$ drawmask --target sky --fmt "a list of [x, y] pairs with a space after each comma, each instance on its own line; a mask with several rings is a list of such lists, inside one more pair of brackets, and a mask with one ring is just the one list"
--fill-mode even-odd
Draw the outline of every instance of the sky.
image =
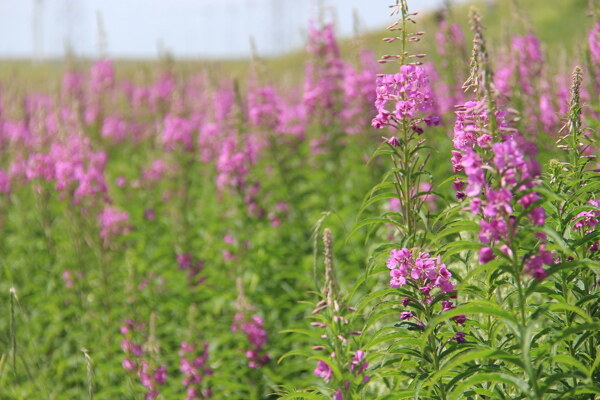
[[[261, 56], [276, 56], [301, 47], [305, 40], [308, 20], [318, 18], [320, 8], [325, 19], [335, 21], [338, 34], [342, 37], [353, 35], [356, 14], [362, 30], [370, 30], [387, 26], [391, 21], [387, 5], [394, 0], [0, 0], [0, 58], [61, 58], [69, 46], [77, 56], [97, 57], [104, 48], [107, 55], [118, 58], [154, 58], [167, 49], [175, 58], [242, 58], [251, 55], [250, 37], [252, 37]], [[411, 10], [422, 10], [442, 2], [439, 0], [408, 0]], [[105, 34], [105, 46], [99, 46], [98, 23], [99, 18]]]

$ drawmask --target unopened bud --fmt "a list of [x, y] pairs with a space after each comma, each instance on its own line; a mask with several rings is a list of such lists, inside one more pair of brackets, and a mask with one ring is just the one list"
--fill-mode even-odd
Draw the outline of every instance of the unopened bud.
[[326, 308], [327, 308], [327, 305], [323, 305], [323, 306], [318, 307], [313, 310], [312, 313], [313, 314], [319, 313], [321, 311]]

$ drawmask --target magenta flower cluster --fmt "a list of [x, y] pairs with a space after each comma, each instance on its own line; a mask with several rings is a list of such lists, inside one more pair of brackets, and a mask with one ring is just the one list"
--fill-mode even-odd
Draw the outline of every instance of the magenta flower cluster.
[[290, 209], [287, 203], [281, 201], [276, 203], [274, 209], [268, 213], [268, 218], [270, 222], [273, 227], [278, 227], [281, 225], [282, 221], [287, 215], [289, 213]]
[[559, 122], [557, 104], [567, 104], [567, 95], [554, 90], [554, 83], [545, 76], [545, 63], [539, 39], [532, 33], [521, 36], [513, 36], [511, 46], [511, 52], [504, 55], [498, 65], [495, 75], [494, 86], [501, 95], [499, 101], [504, 106], [508, 106], [508, 99], [519, 98], [523, 109], [522, 118], [523, 123], [530, 132], [536, 132], [542, 130], [549, 134], [554, 134], [557, 130]]
[[75, 287], [76, 283], [79, 282], [83, 281], [84, 277], [84, 275], [82, 271], [74, 271], [67, 269], [65, 270], [64, 270], [61, 276], [63, 280], [64, 285], [68, 288], [72, 288]]
[[[502, 137], [492, 136], [499, 134], [490, 131], [491, 122], [485, 104], [478, 102], [468, 102], [457, 111], [457, 121], [455, 125], [454, 143], [457, 150], [453, 151], [452, 162], [455, 172], [464, 171], [468, 181], [457, 178], [453, 184], [459, 199], [470, 197], [469, 209], [472, 213], [481, 216], [479, 238], [482, 243], [488, 245], [480, 250], [479, 261], [485, 264], [494, 258], [493, 246], [497, 244], [505, 254], [512, 254], [511, 243], [517, 236], [519, 228], [516, 224], [516, 213], [518, 205], [525, 210], [531, 223], [537, 227], [545, 224], [545, 212], [543, 208], [535, 205], [542, 199], [534, 189], [538, 184], [540, 168], [535, 158], [537, 151], [536, 147], [511, 128], [504, 112], [499, 111], [495, 113], [498, 130]], [[545, 272], [539, 261], [546, 265], [551, 265], [552, 260], [543, 253], [543, 257], [531, 257], [524, 267], [525, 271], [538, 279], [543, 279]], [[515, 194], [522, 194], [518, 199]]]
[[[370, 376], [364, 374], [370, 364], [366, 361], [366, 353], [360, 349], [355, 352], [353, 357], [348, 366], [349, 371], [356, 377], [362, 377], [361, 382], [366, 383], [370, 381]], [[313, 374], [322, 379], [327, 383], [331, 382], [332, 372], [332, 368], [326, 361], [319, 360]], [[334, 393], [333, 398], [335, 400], [344, 400], [344, 392], [349, 392], [351, 383], [348, 379], [343, 382], [343, 388], [337, 388]], [[335, 357], [335, 354], [331, 355]]]
[[[600, 23], [595, 23], [588, 33], [588, 42], [590, 57], [594, 65], [600, 65]], [[600, 76], [598, 76], [598, 71], [594, 71], [596, 72], [596, 85], [600, 87]]]
[[438, 30], [435, 35], [437, 48], [438, 53], [443, 56], [448, 56], [455, 49], [463, 50], [465, 46], [465, 37], [459, 25], [455, 23], [450, 23], [444, 18], [439, 24]]
[[326, 361], [319, 360], [317, 363], [317, 367], [314, 371], [314, 375], [318, 377], [323, 379], [326, 383], [329, 383], [331, 379], [332, 374], [332, 370], [328, 363], [324, 362]]
[[168, 163], [163, 159], [157, 158], [150, 163], [150, 165], [146, 166], [143, 171], [141, 177], [143, 182], [157, 182], [163, 179], [167, 173], [173, 166]]
[[147, 390], [145, 394], [144, 400], [156, 400], [160, 393], [158, 388], [166, 383], [167, 379], [167, 370], [165, 365], [155, 365], [146, 358], [142, 345], [134, 342], [133, 338], [136, 333], [144, 330], [146, 325], [137, 323], [133, 320], [127, 319], [120, 329], [123, 338], [121, 342], [121, 347], [126, 356], [123, 361], [122, 365], [125, 370], [131, 372], [135, 371], [139, 379], [142, 386]]
[[360, 67], [357, 68], [347, 63], [345, 64], [344, 75], [342, 84], [343, 96], [343, 103], [340, 115], [344, 129], [347, 134], [358, 134], [364, 131], [364, 127], [368, 126], [370, 122], [370, 117], [373, 113], [373, 105], [376, 98], [376, 94], [373, 85], [373, 76], [379, 73], [379, 65], [375, 62], [375, 58], [370, 50], [362, 50], [360, 54]]
[[[587, 211], [583, 211], [577, 214], [573, 228], [574, 231], [580, 231], [587, 235], [593, 233], [597, 226], [600, 222], [600, 197], [593, 200], [591, 200], [587, 203], [592, 207], [596, 208]], [[593, 253], [600, 250], [600, 241], [597, 240], [593, 242], [589, 248], [589, 251]]]
[[337, 98], [341, 93], [341, 85], [343, 80], [344, 68], [344, 62], [341, 58], [335, 35], [333, 24], [327, 24], [321, 28], [317, 27], [315, 23], [311, 22], [309, 28], [309, 40], [307, 48], [308, 53], [312, 55], [312, 60], [308, 62], [305, 71], [303, 102], [309, 114], [317, 110], [321, 113], [326, 122], [332, 122], [331, 118], [336, 111]]
[[200, 260], [195, 260], [191, 254], [187, 253], [180, 253], [182, 254], [177, 254], [176, 259], [180, 269], [183, 271], [187, 271], [187, 275], [188, 283], [194, 287], [199, 285], [205, 281], [205, 278], [198, 275], [204, 270], [204, 262]]
[[596, 64], [600, 63], [600, 23], [595, 23], [588, 33], [588, 43], [592, 60]]
[[575, 218], [575, 223], [573, 229], [574, 231], [581, 230], [587, 234], [592, 233], [594, 228], [597, 226], [600, 221], [600, 197], [596, 199], [588, 201], [588, 205], [598, 208], [586, 211], [583, 211], [577, 214]]
[[[454, 147], [461, 152], [465, 152], [476, 147], [488, 148], [492, 140], [491, 134], [487, 129], [490, 123], [490, 117], [485, 102], [468, 101], [462, 106], [456, 108], [456, 121], [454, 127], [454, 135], [453, 139]], [[505, 134], [509, 133], [510, 129], [507, 113], [502, 110], [497, 110], [494, 114], [499, 131]], [[460, 152], [453, 151], [453, 164], [455, 172], [461, 169], [460, 162]]]
[[269, 135], [274, 134], [284, 136], [293, 137], [303, 140], [308, 122], [308, 114], [302, 99], [300, 102], [294, 102], [282, 93], [276, 87], [269, 85], [260, 86], [256, 83], [250, 85], [247, 92], [247, 110], [246, 112], [249, 125], [258, 135]]
[[129, 224], [129, 215], [127, 212], [121, 211], [113, 207], [106, 207], [100, 214], [98, 218], [100, 227], [100, 237], [107, 243], [113, 237], [126, 233], [130, 229]]
[[92, 150], [90, 140], [73, 133], [64, 140], [57, 140], [52, 145], [49, 152], [32, 152], [24, 164], [13, 164], [10, 176], [14, 179], [24, 175], [27, 180], [31, 181], [40, 180], [50, 182], [55, 182], [55, 188], [63, 197], [67, 197], [77, 204], [86, 199], [93, 201], [98, 198], [103, 199], [107, 191], [104, 173], [107, 160], [106, 152], [97, 152]]
[[118, 143], [123, 142], [135, 129], [135, 125], [132, 124], [117, 116], [108, 116], [104, 119], [102, 127], [101, 132], [102, 137], [108, 139], [113, 142]]
[[[315, 23], [311, 23], [309, 30], [309, 39], [307, 51], [311, 58], [306, 67], [303, 91], [303, 110], [305, 115], [314, 115], [319, 122], [325, 125], [340, 124], [344, 132], [348, 134], [356, 134], [362, 131], [368, 123], [367, 115], [371, 115], [375, 93], [373, 89], [373, 76], [379, 72], [379, 67], [370, 51], [362, 50], [360, 54], [360, 64], [358, 68], [345, 61], [341, 58], [335, 35], [334, 24], [326, 24], [319, 28]], [[319, 144], [316, 140], [312, 147], [318, 152], [320, 148]]]
[[249, 318], [241, 313], [237, 313], [234, 318], [232, 329], [233, 332], [241, 331], [245, 334], [250, 348], [245, 350], [245, 354], [248, 359], [248, 366], [251, 368], [256, 369], [265, 365], [270, 359], [269, 355], [265, 353], [264, 347], [267, 342], [267, 334], [264, 325], [263, 319], [259, 315], [254, 315]]
[[[116, 193], [135, 197], [140, 189], [161, 189], [160, 182], [170, 178], [177, 179], [195, 163], [202, 163], [204, 173], [216, 167], [215, 181], [220, 194], [232, 192], [241, 196], [251, 217], [267, 217], [273, 226], [279, 226], [288, 212], [286, 204], [269, 199], [275, 206], [267, 211], [261, 203], [260, 183], [251, 178], [251, 171], [263, 156], [263, 151], [272, 139], [291, 147], [301, 145], [312, 115], [316, 118], [325, 110], [330, 122], [347, 134], [363, 132], [368, 125], [375, 96], [373, 78], [379, 67], [367, 50], [361, 50], [359, 63], [353, 65], [340, 57], [333, 24], [318, 28], [312, 25], [309, 49], [311, 56], [305, 84], [284, 91], [272, 84], [259, 83], [257, 76], [238, 97], [234, 83], [227, 79], [216, 82], [205, 73], [198, 73], [181, 82], [168, 70], [160, 71], [145, 85], [129, 80], [118, 80], [112, 60], [100, 59], [87, 71], [66, 70], [59, 95], [28, 94], [22, 100], [22, 112], [14, 113], [12, 108], [0, 112], [0, 143], [10, 151], [10, 158], [0, 170], [0, 193], [6, 194], [27, 183], [38, 193], [45, 194], [52, 183], [60, 198], [78, 206], [77, 211], [99, 221], [102, 239], [106, 242], [127, 231], [129, 222], [115, 204]], [[108, 174], [118, 172], [110, 166], [109, 154], [118, 153], [127, 145], [149, 144], [151, 160], [145, 160], [139, 176], [113, 176], [115, 185], [108, 184]], [[143, 217], [148, 221], [154, 221], [159, 211], [150, 203]], [[173, 190], [163, 190], [161, 200], [168, 203], [175, 195]], [[321, 151], [320, 141], [324, 138], [318, 138], [314, 149]], [[335, 145], [344, 145], [342, 138]]]
[[154, 400], [158, 399], [159, 393], [158, 386], [161, 386], [165, 384], [167, 379], [167, 374], [166, 367], [164, 366], [153, 367], [147, 360], [141, 360], [139, 369], [138, 370], [138, 376], [142, 385], [147, 389], [144, 400]]
[[213, 371], [208, 362], [208, 342], [204, 342], [201, 351], [198, 352], [194, 346], [184, 341], [181, 345], [179, 353], [180, 359], [180, 371], [184, 374], [184, 378], [182, 384], [186, 389], [186, 396], [184, 400], [205, 399], [212, 397], [212, 391], [210, 387], [206, 386], [202, 386], [205, 377], [212, 375]]
[[171, 151], [176, 150], [178, 147], [187, 152], [194, 152], [194, 125], [184, 118], [169, 114], [164, 119], [164, 125], [162, 135], [162, 142], [166, 150]]
[[376, 79], [376, 97], [375, 106], [378, 114], [372, 120], [373, 127], [380, 128], [387, 126], [397, 127], [401, 121], [407, 121], [416, 132], [422, 133], [421, 123], [424, 122], [427, 126], [438, 125], [441, 119], [436, 114], [434, 94], [429, 82], [429, 78], [424, 67], [415, 65], [401, 65], [399, 73], [387, 75], [378, 75]]
[[253, 88], [248, 92], [248, 116], [250, 123], [254, 126], [272, 130], [276, 129], [279, 124], [279, 116], [282, 111], [282, 102], [276, 90], [273, 86], [265, 86], [261, 87]]
[[530, 95], [534, 93], [533, 83], [540, 77], [544, 63], [539, 39], [533, 34], [528, 34], [523, 36], [514, 36], [512, 43], [512, 49], [516, 57], [515, 62], [517, 70], [518, 82], [520, 87], [525, 93]]
[[392, 288], [398, 288], [407, 284], [412, 283], [417, 286], [426, 299], [430, 300], [430, 292], [436, 287], [446, 293], [454, 291], [454, 286], [450, 279], [453, 275], [442, 262], [440, 257], [431, 257], [429, 253], [421, 252], [415, 257], [412, 251], [406, 248], [399, 249], [392, 249], [386, 264], [390, 271], [391, 278], [389, 283]]
[[250, 141], [247, 143], [239, 143], [233, 136], [223, 141], [221, 150], [216, 163], [218, 174], [216, 182], [219, 189], [222, 190], [229, 187], [242, 191], [246, 183], [246, 176], [249, 172], [251, 166], [255, 163], [258, 150], [258, 143]]
[[114, 87], [115, 81], [115, 75], [112, 60], [107, 59], [97, 61], [92, 65], [90, 77], [90, 84], [92, 89], [97, 93], [101, 93], [110, 89]]
[[543, 265], [552, 265], [554, 262], [554, 258], [551, 252], [546, 249], [545, 244], [541, 244], [537, 250], [537, 253], [527, 259], [527, 261], [524, 266], [524, 272], [532, 276], [538, 280], [543, 280], [548, 275]]
[[370, 376], [363, 376], [369, 364], [366, 360], [366, 353], [360, 349], [356, 351], [350, 364], [350, 371], [356, 376], [362, 376], [362, 382], [367, 382], [370, 380]]

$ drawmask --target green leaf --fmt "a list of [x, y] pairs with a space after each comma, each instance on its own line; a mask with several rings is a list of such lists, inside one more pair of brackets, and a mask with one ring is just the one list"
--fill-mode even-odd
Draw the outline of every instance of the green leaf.
[[517, 366], [522, 369], [524, 368], [523, 364], [519, 357], [502, 350], [496, 349], [476, 349], [478, 350], [465, 351], [458, 354], [450, 360], [442, 365], [440, 369], [429, 379], [432, 384], [436, 382], [451, 371], [453, 368], [469, 362], [480, 360], [503, 360]]
[[278, 359], [277, 363], [279, 364], [285, 359], [292, 356], [301, 356], [307, 358], [308, 358], [312, 355], [310, 352], [303, 350], [293, 350], [284, 354]]
[[364, 346], [363, 345], [365, 351], [375, 346], [388, 341], [393, 341], [393, 346], [402, 345], [410, 345], [417, 346], [421, 344], [421, 339], [417, 338], [407, 337], [407, 333], [404, 331], [400, 331], [389, 334], [377, 336], [373, 338]]
[[319, 400], [328, 399], [328, 397], [321, 394], [320, 393], [304, 391], [295, 391], [297, 392], [288, 393], [278, 398], [281, 400], [297, 399], [312, 400]]
[[544, 281], [532, 280], [529, 286], [526, 291], [526, 297], [534, 293], [539, 290], [540, 285], [547, 281], [547, 278], [565, 270], [574, 270], [577, 268], [581, 268], [583, 267], [588, 268], [600, 266], [599, 262], [591, 260], [586, 259], [582, 260], [578, 260], [565, 262], [559, 264], [555, 264], [546, 270], [547, 276]]
[[450, 235], [465, 232], [479, 232], [480, 226], [476, 223], [472, 221], [458, 221], [448, 225], [442, 230], [435, 235], [435, 239], [438, 241], [443, 238]]
[[595, 385], [597, 386], [582, 386], [575, 389], [572, 393], [576, 395], [585, 394], [600, 394], [600, 386]]
[[382, 300], [386, 297], [397, 293], [396, 289], [390, 288], [384, 288], [386, 289], [381, 289], [374, 292], [368, 295], [368, 296], [361, 300], [357, 307], [357, 312], [359, 313], [370, 303], [377, 299], [382, 299]]
[[381, 320], [390, 315], [399, 314], [400, 311], [396, 309], [388, 307], [387, 307], [382, 310], [376, 312], [369, 315], [363, 331], [365, 331], [374, 324]]
[[580, 308], [573, 305], [568, 304], [564, 303], [553, 303], [548, 306], [548, 310], [553, 312], [560, 311], [570, 311], [579, 315], [588, 322], [593, 322], [592, 317], [588, 315], [585, 311]]
[[404, 226], [398, 222], [391, 219], [380, 217], [373, 217], [362, 220], [355, 225], [347, 235], [346, 242], [348, 242], [349, 238], [353, 236], [357, 231], [366, 226], [372, 225], [383, 224], [390, 224], [402, 227]]
[[539, 231], [545, 234], [551, 239], [550, 242], [558, 245], [561, 249], [564, 252], [568, 255], [574, 255], [572, 250], [570, 246], [564, 241], [563, 236], [550, 227], [548, 226], [540, 227]]
[[398, 197], [398, 194], [395, 192], [386, 192], [374, 196], [368, 199], [368, 201], [364, 202], [359, 210], [359, 215], [363, 213], [365, 209], [374, 204], [383, 200], [385, 200]]
[[431, 335], [435, 327], [442, 322], [450, 319], [455, 316], [463, 314], [478, 314], [487, 315], [498, 318], [505, 321], [506, 326], [510, 328], [513, 332], [518, 333], [519, 331], [517, 320], [511, 313], [503, 309], [495, 303], [483, 300], [476, 300], [444, 312], [433, 319], [427, 326], [425, 333], [426, 336]]
[[584, 323], [561, 330], [551, 341], [553, 345], [563, 340], [572, 335], [583, 332], [591, 332], [600, 331], [600, 322], [594, 322], [592, 323]]
[[424, 327], [421, 325], [411, 322], [407, 321], [404, 321], [394, 324], [395, 327], [406, 329], [410, 331], [423, 331]]
[[471, 241], [463, 240], [461, 241], [454, 241], [443, 246], [438, 250], [437, 250], [435, 254], [440, 254], [447, 258], [457, 253], [464, 251], [468, 251], [477, 250], [484, 246], [477, 241]]
[[555, 363], [562, 364], [575, 368], [583, 373], [588, 378], [591, 374], [591, 370], [578, 360], [571, 356], [567, 354], [558, 354], [552, 357], [552, 361]]
[[321, 335], [319, 332], [309, 330], [305, 329], [288, 329], [280, 331], [280, 333], [294, 333], [310, 337], [311, 338], [316, 340], [320, 339]]
[[473, 386], [485, 383], [499, 383], [513, 386], [522, 393], [529, 393], [529, 387], [526, 382], [521, 379], [515, 377], [504, 373], [482, 373], [471, 377], [456, 386], [456, 389], [448, 396], [448, 400], [461, 399], [465, 391]]
[[414, 391], [412, 390], [398, 390], [400, 391], [395, 391], [392, 393], [382, 395], [375, 398], [375, 400], [392, 400], [409, 399], [413, 398]]
[[[594, 194], [600, 190], [600, 181], [597, 181], [584, 186], [578, 189], [573, 195], [569, 196], [569, 199], [565, 203], [564, 208], [568, 208], [572, 202], [573, 203], [579, 200], [580, 197], [585, 194]], [[585, 200], [592, 196], [584, 196]]]

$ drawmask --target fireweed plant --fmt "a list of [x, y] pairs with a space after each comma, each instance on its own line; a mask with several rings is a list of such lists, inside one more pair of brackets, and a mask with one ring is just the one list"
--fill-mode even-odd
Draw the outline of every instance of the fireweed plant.
[[[390, 211], [380, 217], [357, 224], [391, 224], [396, 231], [388, 236], [397, 241], [393, 244], [382, 246], [387, 254], [386, 269], [389, 274], [389, 289], [379, 290], [361, 302], [360, 309], [371, 308], [363, 331], [371, 334], [366, 346], [367, 351], [378, 349], [373, 357], [373, 369], [387, 389], [401, 396], [416, 393], [441, 366], [444, 359], [457, 351], [466, 340], [462, 327], [466, 321], [466, 315], [456, 314], [452, 319], [452, 323], [433, 328], [435, 332], [427, 337], [424, 332], [436, 317], [456, 308], [458, 297], [455, 288], [456, 280], [440, 256], [433, 253], [433, 235], [437, 229], [434, 216], [437, 206], [432, 188], [432, 176], [427, 167], [431, 154], [426, 135], [442, 121], [429, 74], [430, 69], [423, 65], [424, 54], [410, 54], [408, 48], [409, 42], [419, 42], [424, 32], [410, 32], [408, 27], [415, 22], [416, 13], [410, 13], [406, 1], [397, 1], [392, 14], [398, 14], [401, 18], [388, 28], [396, 36], [384, 39], [388, 43], [399, 44], [400, 55], [384, 55], [380, 62], [399, 64], [399, 72], [389, 75], [378, 75], [376, 82], [376, 107], [378, 112], [372, 123], [374, 127], [390, 133], [384, 139], [384, 146], [375, 154], [390, 157], [393, 167], [381, 183], [372, 190], [362, 208], [382, 199], [389, 199]], [[448, 388], [440, 383], [434, 383], [426, 394], [436, 398], [445, 398]], [[383, 318], [391, 312], [398, 316], [398, 322], [388, 326]], [[400, 375], [392, 373], [396, 369], [403, 370]]]
[[[548, 321], [578, 317], [573, 320], [583, 324], [590, 322], [592, 317], [572, 304], [565, 303], [565, 298], [545, 299], [541, 282], [550, 281], [549, 276], [562, 267], [561, 260], [553, 249], [555, 245], [551, 229], [546, 223], [545, 198], [541, 191], [540, 168], [535, 158], [537, 148], [512, 127], [506, 111], [497, 108], [496, 95], [491, 82], [493, 78], [479, 16], [474, 11], [471, 16], [474, 34], [474, 45], [471, 75], [466, 86], [475, 92], [475, 99], [458, 108], [454, 133], [453, 170], [466, 175], [466, 179], [458, 178], [452, 183], [458, 195], [479, 223], [478, 238], [483, 245], [478, 252], [479, 269], [487, 269], [488, 281], [487, 290], [478, 292], [464, 282], [462, 286], [471, 293], [473, 300], [437, 319], [452, 318], [453, 314], [479, 309], [475, 312], [489, 317], [487, 327], [480, 332], [470, 330], [476, 344], [471, 349], [453, 357], [434, 377], [434, 382], [443, 382], [443, 376], [457, 364], [465, 364], [465, 359], [504, 360], [505, 366], [494, 362], [480, 364], [477, 371], [467, 372], [463, 375], [464, 381], [447, 386], [461, 392], [480, 382], [496, 382], [495, 391], [533, 399], [543, 398], [551, 393], [555, 396], [569, 396], [578, 391], [586, 392], [585, 385], [592, 383], [592, 373], [589, 368], [584, 375], [567, 383], [560, 378], [574, 360], [565, 355], [557, 354], [560, 339], [548, 338], [549, 344], [539, 345], [538, 340], [557, 333], [548, 327]], [[476, 269], [467, 272], [470, 278], [479, 274]], [[575, 266], [580, 276], [588, 274]], [[433, 334], [433, 329], [429, 326], [427, 334]], [[498, 319], [492, 323], [490, 315]]]
[[[474, 38], [469, 75], [464, 85], [466, 102], [456, 105], [450, 162], [455, 176], [447, 180], [455, 191], [455, 200], [444, 199], [447, 205], [436, 216], [428, 164], [427, 132], [440, 122], [427, 70], [422, 64], [423, 54], [409, 55], [406, 43], [419, 41], [423, 32], [409, 33], [406, 28], [415, 20], [403, 0], [391, 7], [401, 18], [387, 29], [400, 33], [384, 41], [400, 44], [400, 55], [384, 55], [382, 63], [400, 63], [399, 72], [376, 76], [376, 110], [373, 127], [389, 131], [376, 155], [390, 157], [392, 168], [368, 195], [360, 210], [387, 199], [389, 204], [387, 213], [360, 221], [354, 230], [369, 226], [372, 233], [397, 230], [384, 236], [397, 242], [376, 247], [367, 272], [357, 285], [365, 284], [379, 273], [387, 271], [389, 289], [375, 290], [358, 302], [350, 318], [343, 317], [343, 304], [349, 301], [331, 281], [326, 242], [324, 295], [313, 312], [317, 314], [329, 308], [336, 311], [312, 325], [324, 329], [364, 321], [356, 339], [348, 340], [337, 332], [321, 335], [330, 345], [316, 345], [312, 350], [328, 352], [329, 357], [312, 356], [317, 362], [314, 372], [330, 389], [310, 389], [295, 394], [309, 398], [321, 392], [334, 399], [373, 398], [415, 398], [449, 399], [468, 398], [595, 398], [599, 392], [598, 323], [598, 231], [598, 174], [590, 168], [592, 135], [582, 124], [581, 69], [575, 71], [563, 129], [552, 134], [559, 138], [557, 148], [566, 151], [565, 161], [552, 160], [545, 175], [536, 159], [535, 128], [554, 129], [557, 121], [539, 120], [539, 116], [524, 124], [516, 110], [508, 108], [512, 97], [498, 91], [479, 13], [473, 9], [470, 18]], [[514, 38], [513, 49], [519, 56], [512, 60], [530, 107], [534, 100], [533, 76], [539, 77], [540, 46], [534, 35]], [[351, 351], [340, 361], [341, 343], [369, 356], [367, 386], [358, 386], [342, 379]], [[385, 268], [375, 265], [385, 256]], [[336, 301], [327, 300], [332, 292]], [[524, 113], [529, 109], [519, 104]]]
[[[247, 72], [177, 62], [167, 57], [132, 74], [105, 55], [88, 65], [71, 57], [61, 81], [48, 86], [36, 86], [35, 78], [2, 80], [0, 94], [0, 262], [0, 399], [11, 399], [208, 399], [593, 399], [599, 397], [600, 182], [598, 161], [600, 28], [597, 2], [590, 3], [589, 20], [572, 15], [586, 35], [559, 50], [542, 24], [513, 24], [506, 38], [484, 29], [480, 15], [472, 11], [470, 34], [462, 7], [450, 5], [422, 20], [400, 0], [391, 7], [397, 19], [381, 46], [392, 49], [377, 62], [367, 36], [345, 43], [336, 41], [335, 26], [324, 19], [308, 24], [306, 58], [282, 74], [257, 58]], [[534, 9], [525, 1], [499, 4], [498, 15], [510, 6], [517, 22], [547, 20], [524, 10], [579, 10], [568, 2], [537, 2]], [[568, 17], [555, 26], [571, 33]]]
[[[334, 268], [333, 241], [331, 229], [325, 228], [322, 237], [324, 252], [324, 268], [316, 268], [323, 271], [323, 279], [320, 290], [317, 291], [318, 299], [310, 315], [312, 330], [302, 329], [286, 330], [285, 333], [299, 334], [310, 338], [314, 343], [310, 351], [299, 350], [288, 352], [279, 361], [291, 356], [302, 356], [314, 362], [313, 375], [321, 380], [319, 389], [310, 389], [296, 393], [300, 396], [319, 396], [320, 393], [336, 400], [358, 398], [366, 393], [366, 386], [371, 378], [369, 371], [369, 358], [366, 352], [360, 348], [360, 340], [356, 340], [363, 333], [355, 328], [360, 323], [357, 319], [356, 309], [350, 305], [347, 297], [342, 296]], [[292, 389], [280, 393], [284, 396], [294, 396]], [[314, 230], [315, 240], [319, 232], [320, 224]]]
[[[322, 336], [334, 342], [328, 346], [317, 346], [315, 350], [324, 350], [331, 354], [327, 359], [318, 359], [314, 374], [328, 383], [335, 399], [365, 398], [372, 370], [386, 388], [382, 393], [411, 393], [422, 384], [423, 374], [432, 374], [440, 368], [440, 357], [446, 348], [452, 350], [465, 341], [463, 332], [452, 327], [445, 332], [440, 331], [426, 343], [422, 339], [422, 335], [430, 320], [439, 314], [455, 308], [456, 296], [452, 274], [439, 256], [432, 255], [427, 251], [431, 202], [430, 175], [426, 169], [428, 158], [425, 136], [428, 128], [439, 124], [434, 95], [426, 69], [421, 62], [425, 54], [409, 55], [407, 43], [420, 41], [423, 32], [408, 33], [408, 25], [414, 23], [415, 13], [410, 13], [405, 1], [399, 1], [393, 8], [392, 15], [399, 15], [400, 19], [388, 28], [396, 36], [385, 39], [389, 43], [400, 43], [401, 54], [397, 55], [385, 55], [380, 62], [400, 64], [398, 73], [376, 76], [376, 114], [371, 123], [377, 129], [387, 128], [391, 135], [383, 138], [384, 144], [376, 154], [391, 158], [392, 168], [381, 183], [372, 190], [363, 208], [378, 201], [391, 199], [392, 210], [379, 217], [369, 218], [359, 223], [357, 227], [380, 224], [391, 225], [397, 231], [390, 236], [399, 238], [398, 247], [387, 245], [389, 256], [386, 265], [391, 289], [378, 290], [359, 303], [358, 311], [365, 312], [369, 309], [361, 330], [352, 332], [358, 335], [359, 339], [352, 339], [332, 328], [359, 322], [354, 318], [345, 318], [344, 304], [332, 276], [331, 257], [328, 253], [328, 233], [325, 231], [325, 281], [324, 298], [312, 313], [328, 309], [331, 314], [313, 325], [333, 331]], [[370, 354], [365, 369], [370, 365], [368, 378], [357, 376], [354, 381], [343, 378], [347, 364], [353, 366], [361, 363], [366, 354]], [[386, 327], [378, 322], [391, 314], [398, 314], [398, 323]], [[407, 387], [405, 379], [397, 379], [392, 371], [401, 368], [409, 383]], [[459, 328], [467, 318], [463, 315], [457, 315], [453, 320]], [[436, 385], [431, 392], [445, 396], [444, 386]], [[350, 348], [356, 348], [352, 361]]]

